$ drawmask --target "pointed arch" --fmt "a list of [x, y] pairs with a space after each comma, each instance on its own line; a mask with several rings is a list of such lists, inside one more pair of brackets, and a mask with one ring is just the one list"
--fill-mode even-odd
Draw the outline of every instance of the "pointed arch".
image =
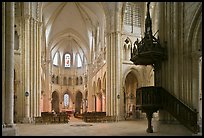
[[59, 106], [59, 93], [57, 91], [53, 91], [52, 93], [52, 97], [51, 104], [52, 110], [53, 110], [57, 113], [60, 111]]
[[83, 108], [82, 103], [82, 101], [83, 97], [81, 92], [79, 90], [76, 94], [75, 107], [75, 112], [81, 114], [83, 109], [81, 108]]

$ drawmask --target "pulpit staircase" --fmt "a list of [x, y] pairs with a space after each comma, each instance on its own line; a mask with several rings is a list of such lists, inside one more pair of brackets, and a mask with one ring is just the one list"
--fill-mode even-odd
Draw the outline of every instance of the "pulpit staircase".
[[146, 115], [148, 120], [148, 126], [147, 131], [148, 133], [152, 133], [153, 131], [151, 123], [152, 115], [153, 113], [158, 111], [160, 109], [165, 110], [171, 114], [174, 117], [182, 124], [194, 133], [196, 133], [195, 134], [199, 132], [199, 127], [197, 123], [197, 119], [198, 113], [197, 111], [191, 108], [185, 104], [180, 100], [170, 93], [163, 88], [161, 87], [157, 87], [152, 86], [148, 87], [142, 87], [137, 89], [136, 94], [136, 107], [140, 107], [138, 108], [147, 114]]

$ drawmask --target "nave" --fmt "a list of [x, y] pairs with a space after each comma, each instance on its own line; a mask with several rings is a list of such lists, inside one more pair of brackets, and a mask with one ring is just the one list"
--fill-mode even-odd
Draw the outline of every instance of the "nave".
[[154, 129], [154, 133], [147, 133], [146, 130], [147, 126], [147, 122], [146, 118], [133, 120], [123, 121], [104, 123], [87, 123], [79, 119], [72, 117], [71, 118], [69, 122], [70, 123], [62, 124], [16, 124], [17, 128], [17, 135], [20, 136], [190, 136], [195, 135], [183, 126], [179, 124], [163, 124], [159, 123], [158, 118], [159, 117], [154, 117], [152, 120], [152, 124]]

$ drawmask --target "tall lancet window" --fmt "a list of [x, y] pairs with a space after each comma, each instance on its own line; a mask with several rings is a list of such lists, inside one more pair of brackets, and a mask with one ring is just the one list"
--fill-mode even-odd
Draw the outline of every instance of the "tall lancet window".
[[71, 58], [70, 54], [65, 54], [65, 67], [70, 67], [70, 64]]
[[58, 66], [59, 66], [59, 52], [56, 52], [54, 56], [53, 63], [53, 65]]
[[69, 95], [68, 94], [64, 94], [64, 107], [67, 108], [69, 107]]
[[82, 67], [82, 61], [79, 54], [77, 54], [76, 57], [77, 67], [79, 67], [77, 68]]

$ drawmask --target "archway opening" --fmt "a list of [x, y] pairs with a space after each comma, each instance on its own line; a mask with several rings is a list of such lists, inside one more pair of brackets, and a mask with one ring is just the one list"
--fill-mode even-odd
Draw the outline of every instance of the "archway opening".
[[82, 104], [82, 93], [81, 92], [77, 92], [76, 96], [75, 109], [75, 113], [80, 114], [81, 114], [83, 109]]
[[97, 95], [97, 110], [95, 111], [99, 112], [102, 112], [102, 95], [103, 94], [99, 93]]
[[57, 114], [59, 111], [59, 96], [57, 92], [55, 90], [52, 94], [52, 101], [51, 102], [52, 106], [52, 110], [54, 110]]
[[138, 82], [137, 78], [133, 72], [131, 72], [133, 71], [129, 72], [127, 76], [126, 75], [124, 90], [124, 113], [126, 120], [127, 118], [132, 119], [136, 118], [136, 113], [135, 115], [136, 111], [136, 90], [138, 87]]

